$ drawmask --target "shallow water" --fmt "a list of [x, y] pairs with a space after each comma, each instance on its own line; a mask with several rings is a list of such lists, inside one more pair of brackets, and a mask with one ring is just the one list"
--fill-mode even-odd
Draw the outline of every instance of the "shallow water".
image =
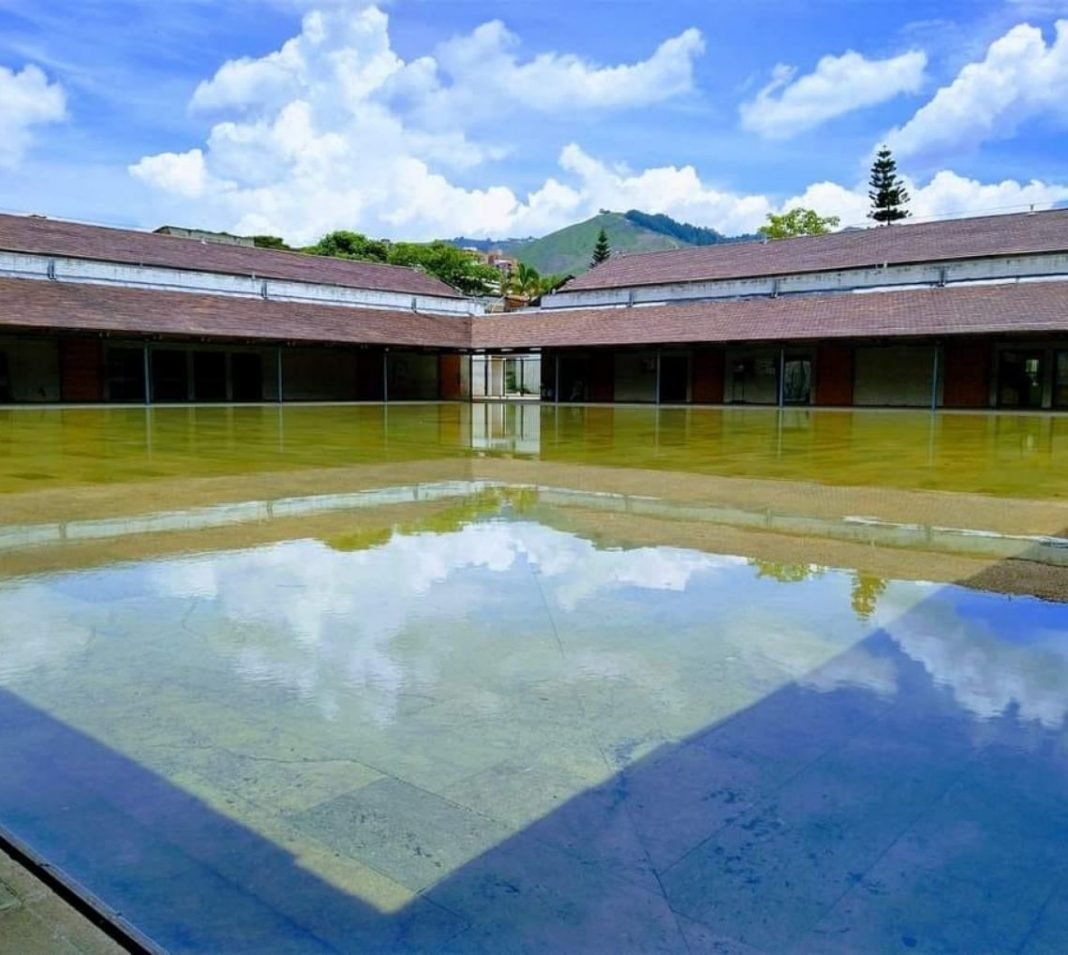
[[1067, 423], [1052, 417], [574, 408], [454, 405], [0, 412], [0, 825], [168, 951], [402, 951], [1053, 952], [1068, 950], [1068, 534]]

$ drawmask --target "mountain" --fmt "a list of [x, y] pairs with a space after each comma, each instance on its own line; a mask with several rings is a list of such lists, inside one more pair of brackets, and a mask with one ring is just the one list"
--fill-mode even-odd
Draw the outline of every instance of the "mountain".
[[527, 243], [534, 241], [535, 237], [531, 236], [526, 238], [490, 239], [479, 239], [459, 236], [444, 241], [459, 248], [474, 249], [484, 253], [492, 251], [510, 252]]
[[543, 275], [576, 275], [588, 270], [593, 248], [600, 230], [605, 229], [613, 253], [634, 253], [658, 251], [692, 246], [751, 240], [756, 236], [725, 237], [713, 229], [683, 223], [661, 214], [653, 215], [634, 210], [623, 213], [604, 211], [588, 220], [564, 228], [540, 238], [500, 240], [474, 240], [460, 237], [449, 242], [462, 247], [477, 248], [482, 251], [499, 250], [538, 270]]

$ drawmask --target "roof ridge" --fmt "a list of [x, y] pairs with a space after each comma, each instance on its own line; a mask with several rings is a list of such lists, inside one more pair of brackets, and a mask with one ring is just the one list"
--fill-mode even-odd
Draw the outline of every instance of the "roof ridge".
[[[680, 247], [619, 253], [616, 258], [632, 259], [642, 257], [688, 253], [708, 252], [726, 247], [734, 247], [788, 243], [800, 240], [825, 240], [830, 238], [880, 232], [885, 226], [877, 224], [848, 226], [821, 234], [805, 234], [773, 239], [749, 238], [716, 242], [702, 245], [687, 244]], [[975, 222], [989, 220], [1028, 217], [1054, 213], [1068, 213], [1068, 207], [1055, 207], [1040, 210], [988, 213], [977, 215], [965, 215], [897, 222], [889, 226], [899, 232], [903, 229], [963, 222]]]
[[110, 261], [233, 275], [246, 275], [317, 284], [439, 297], [460, 298], [465, 297], [444, 281], [419, 267], [334, 256], [321, 256], [299, 250], [284, 250], [232, 243], [213, 243], [208, 239], [173, 235], [135, 228], [93, 224], [39, 215], [0, 212], [0, 249], [46, 255], [56, 255], [91, 261]]
[[925, 261], [942, 262], [1007, 255], [1046, 254], [1068, 251], [1068, 229], [1062, 228], [1068, 208], [1049, 209], [894, 224], [890, 227], [870, 226], [864, 229], [842, 230], [816, 236], [801, 236], [769, 241], [729, 242], [652, 251], [614, 257], [569, 283], [561, 292], [676, 284], [829, 271]]
[[[145, 228], [118, 226], [32, 213], [8, 213], [0, 212], [0, 219], [7, 218], [76, 226], [89, 229], [104, 229], [109, 231], [134, 235], [140, 237], [148, 237], [152, 240], [168, 240], [179, 243], [190, 243], [208, 246], [216, 245], [222, 248], [243, 250], [270, 256], [296, 256], [313, 257], [317, 254], [293, 248], [281, 249], [231, 243], [213, 243], [209, 240], [192, 236], [179, 236]], [[350, 258], [343, 256], [320, 256], [342, 262], [352, 262], [362, 265], [427, 274], [416, 266]], [[221, 233], [236, 238], [255, 238], [227, 232]]]

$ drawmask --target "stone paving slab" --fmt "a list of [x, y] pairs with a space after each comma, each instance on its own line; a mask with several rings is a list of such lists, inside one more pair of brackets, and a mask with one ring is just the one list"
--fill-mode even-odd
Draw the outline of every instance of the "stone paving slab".
[[119, 955], [125, 950], [6, 854], [0, 851], [0, 955]]

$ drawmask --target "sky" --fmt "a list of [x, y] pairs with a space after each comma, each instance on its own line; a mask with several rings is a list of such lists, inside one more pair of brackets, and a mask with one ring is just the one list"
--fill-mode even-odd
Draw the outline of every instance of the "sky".
[[803, 204], [852, 226], [866, 224], [868, 167], [878, 146], [889, 144], [912, 192], [911, 210], [917, 220], [1068, 205], [1068, 0], [585, 0], [383, 0], [0, 0], [0, 210], [146, 228], [165, 224], [277, 235], [304, 244], [335, 228], [415, 240], [460, 236], [500, 238], [543, 234], [606, 209], [660, 212], [732, 235], [752, 231], [772, 213]]

